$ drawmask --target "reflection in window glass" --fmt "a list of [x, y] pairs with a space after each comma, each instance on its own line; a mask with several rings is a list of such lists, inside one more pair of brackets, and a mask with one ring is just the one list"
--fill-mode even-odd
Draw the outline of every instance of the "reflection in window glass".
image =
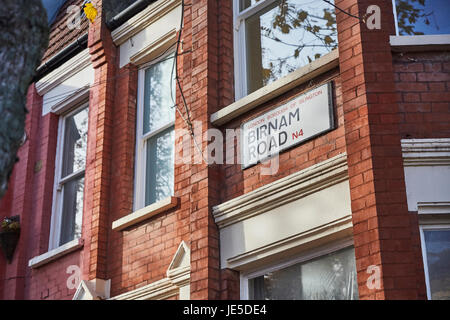
[[259, 2], [261, 2], [264, 0], [240, 0], [240, 11], [242, 11]]
[[147, 206], [164, 199], [173, 195], [174, 185], [174, 131], [175, 111], [172, 98], [175, 99], [175, 89], [176, 87], [174, 75], [172, 69], [174, 62], [174, 55], [173, 54], [153, 64], [144, 70], [143, 96], [144, 100], [143, 105], [143, 110], [138, 120], [143, 125], [142, 134], [139, 138], [142, 140], [137, 144], [142, 146], [137, 157], [138, 163], [143, 163], [142, 170], [145, 168], [145, 174], [142, 180], [142, 197], [138, 199], [140, 207]]
[[60, 241], [59, 245], [62, 245], [75, 239], [81, 237], [82, 216], [83, 210], [84, 176], [70, 181], [64, 184], [63, 190], [63, 198], [62, 217]]
[[84, 173], [86, 162], [86, 158], [88, 127], [88, 107], [84, 107], [78, 111], [63, 118], [62, 121], [63, 127], [62, 148], [61, 163], [62, 167], [58, 182], [59, 186], [57, 193], [58, 201], [58, 207], [57, 214], [59, 214], [60, 220], [59, 233], [52, 244], [52, 246], [60, 246], [77, 238], [81, 238], [81, 232], [83, 209], [84, 179]]
[[61, 179], [73, 173], [85, 168], [88, 126], [88, 109], [86, 108], [71, 116], [70, 116], [65, 119], [64, 139], [63, 167]]
[[146, 185], [146, 194], [145, 205], [149, 205], [172, 195], [174, 186], [174, 131], [172, 127], [158, 135], [154, 136], [147, 141], [147, 152]]
[[450, 229], [444, 229], [442, 230], [424, 230], [424, 233], [429, 283], [432, 300], [445, 300], [450, 299]]
[[[245, 20], [245, 37], [247, 72], [247, 90], [248, 94], [272, 82], [309, 63], [336, 48], [337, 44], [336, 21], [334, 7], [322, 1], [300, 0], [280, 0], [265, 8]], [[251, 4], [245, 1], [240, 4], [245, 6]]]
[[173, 105], [172, 96], [175, 98], [175, 86], [172, 84], [172, 92], [171, 94], [170, 78], [172, 73], [173, 59], [166, 59], [163, 61], [153, 65], [145, 71], [145, 89], [144, 112], [144, 130], [143, 134], [154, 131], [167, 124], [174, 121], [175, 117]]
[[249, 285], [250, 299], [259, 300], [353, 300], [358, 299], [358, 289], [356, 277], [356, 268], [354, 252], [354, 248], [349, 248], [326, 255], [310, 261], [299, 263], [283, 269], [269, 272], [262, 276], [249, 280]]
[[450, 5], [449, 0], [396, 0], [397, 25], [399, 35], [417, 35], [450, 34], [450, 21], [449, 17]]

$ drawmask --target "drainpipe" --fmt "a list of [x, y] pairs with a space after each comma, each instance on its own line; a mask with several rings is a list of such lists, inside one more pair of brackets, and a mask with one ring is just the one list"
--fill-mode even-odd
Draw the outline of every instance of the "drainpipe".
[[[78, 38], [68, 46], [63, 49], [43, 64], [36, 69], [36, 74], [32, 81], [35, 82], [57, 68], [65, 62], [83, 50], [87, 48], [88, 36], [88, 32]], [[107, 27], [112, 31], [116, 29], [132, 17], [142, 11], [150, 4], [157, 0], [138, 0], [110, 20], [106, 22]]]
[[83, 50], [87, 48], [88, 36], [88, 32], [78, 38], [73, 42], [69, 45], [64, 48], [44, 63], [40, 65], [36, 71], [36, 74], [32, 81], [33, 82], [37, 81], [49, 73], [54, 70], [68, 60]]
[[115, 16], [110, 20], [106, 22], [107, 27], [112, 31], [119, 27], [120, 26], [125, 22], [135, 15], [143, 10], [150, 4], [156, 1], [157, 0], [138, 0], [121, 12]]

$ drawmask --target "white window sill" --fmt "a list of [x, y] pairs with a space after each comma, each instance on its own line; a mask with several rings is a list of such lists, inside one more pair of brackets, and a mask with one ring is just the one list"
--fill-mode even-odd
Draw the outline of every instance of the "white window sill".
[[177, 206], [178, 202], [178, 197], [169, 197], [163, 200], [162, 200], [130, 214], [113, 222], [112, 227], [113, 230], [120, 231], [125, 229], [131, 226], [139, 223], [156, 215], [160, 213], [168, 210]]
[[301, 84], [306, 82], [334, 68], [338, 67], [339, 63], [339, 54], [337, 49], [336, 49], [307, 65], [296, 70], [284, 77], [248, 95], [211, 115], [211, 121], [213, 125], [218, 126], [222, 125], [264, 103], [294, 88]]
[[82, 239], [76, 239], [69, 242], [59, 247], [41, 255], [30, 259], [28, 264], [32, 269], [38, 268], [53, 261], [78, 249], [82, 248], [84, 243]]
[[448, 50], [450, 47], [450, 35], [416, 35], [414, 36], [390, 36], [390, 43], [393, 51], [420, 51], [443, 50]]

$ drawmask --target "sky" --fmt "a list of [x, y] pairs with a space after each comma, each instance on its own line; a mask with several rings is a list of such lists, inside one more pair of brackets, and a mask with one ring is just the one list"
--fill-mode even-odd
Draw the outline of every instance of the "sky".
[[48, 19], [48, 23], [51, 24], [56, 17], [58, 11], [60, 7], [64, 4], [66, 0], [42, 0], [44, 6], [47, 12]]
[[423, 13], [428, 14], [429, 25], [425, 25], [425, 19], [423, 18], [419, 19], [415, 25], [414, 31], [424, 32], [422, 33], [427, 34], [450, 34], [450, 0], [425, 0], [425, 6], [422, 6], [416, 2], [412, 2], [415, 8], [423, 9]]

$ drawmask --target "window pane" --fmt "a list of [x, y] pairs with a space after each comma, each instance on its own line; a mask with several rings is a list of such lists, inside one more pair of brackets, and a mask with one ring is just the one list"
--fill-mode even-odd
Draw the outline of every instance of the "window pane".
[[145, 204], [146, 206], [173, 195], [174, 181], [174, 131], [172, 127], [158, 135], [151, 138], [147, 141], [146, 183], [145, 190]]
[[264, 0], [240, 0], [240, 11], [242, 11], [257, 3], [257, 2], [261, 2]]
[[337, 47], [337, 37], [334, 7], [322, 1], [300, 0], [289, 0], [285, 1], [278, 1], [257, 13], [246, 21], [247, 89], [248, 94], [272, 82], [305, 65], [325, 54]]
[[81, 230], [83, 207], [84, 179], [84, 176], [80, 178], [72, 180], [64, 184], [63, 189], [63, 204], [62, 209], [61, 232], [60, 241], [59, 245], [62, 245], [81, 236]]
[[[144, 109], [144, 127], [143, 134], [154, 131], [171, 122], [174, 121], [175, 117], [172, 98], [175, 99], [175, 83], [171, 78], [174, 59], [167, 59], [148, 68], [145, 72], [145, 86]], [[170, 89], [170, 84], [172, 80], [172, 95]]]
[[358, 299], [358, 291], [356, 275], [356, 268], [354, 252], [354, 248], [348, 248], [313, 260], [291, 266], [283, 269], [268, 273], [263, 276], [250, 280], [249, 285], [250, 299], [263, 300], [324, 300], [351, 300]]
[[397, 19], [399, 35], [421, 35], [425, 34], [429, 35], [434, 34], [450, 34], [450, 19], [448, 19], [449, 13], [449, 0], [396, 0], [396, 5]]
[[431, 294], [431, 298], [434, 300], [445, 300], [450, 299], [450, 229], [448, 230], [425, 230], [424, 234], [427, 258], [429, 282]]
[[72, 173], [85, 168], [86, 151], [87, 145], [88, 121], [88, 107], [71, 116], [66, 118], [65, 123], [64, 141], [63, 150], [63, 157], [62, 178]]

